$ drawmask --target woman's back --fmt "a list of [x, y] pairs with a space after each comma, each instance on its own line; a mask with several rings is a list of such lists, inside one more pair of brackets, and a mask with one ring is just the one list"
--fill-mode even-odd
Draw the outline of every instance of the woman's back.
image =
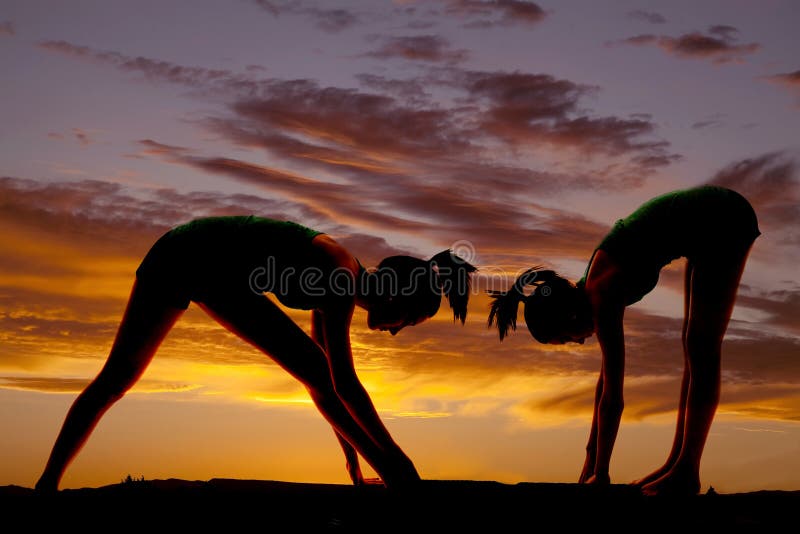
[[760, 234], [755, 214], [748, 201], [737, 192], [717, 186], [701, 186], [669, 192], [651, 199], [625, 218], [618, 220], [596, 248], [607, 253], [625, 271], [626, 305], [639, 301], [656, 286], [661, 268], [680, 257], [686, 257], [692, 260], [740, 245], [745, 246]]

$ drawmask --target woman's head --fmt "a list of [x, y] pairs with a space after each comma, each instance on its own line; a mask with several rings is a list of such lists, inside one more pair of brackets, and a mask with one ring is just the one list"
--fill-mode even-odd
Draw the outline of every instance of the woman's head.
[[456, 256], [449, 250], [444, 250], [427, 261], [409, 256], [393, 256], [385, 258], [374, 271], [365, 273], [365, 290], [368, 313], [368, 326], [372, 329], [388, 330], [394, 335], [403, 327], [419, 323], [432, 316], [438, 311], [442, 294], [447, 296], [455, 318], [465, 322], [470, 288], [470, 274], [477, 269], [467, 262]]
[[[501, 341], [507, 334], [509, 327], [515, 330], [518, 305], [520, 301], [524, 302], [524, 317], [528, 328], [534, 338], [541, 343], [550, 344], [562, 344], [568, 342], [583, 343], [584, 339], [592, 334], [593, 328], [590, 309], [584, 291], [553, 271], [535, 267], [526, 271], [519, 276], [510, 290], [505, 292], [489, 292], [493, 299], [487, 325], [497, 324]], [[524, 290], [526, 286], [532, 286], [532, 292], [526, 296]]]

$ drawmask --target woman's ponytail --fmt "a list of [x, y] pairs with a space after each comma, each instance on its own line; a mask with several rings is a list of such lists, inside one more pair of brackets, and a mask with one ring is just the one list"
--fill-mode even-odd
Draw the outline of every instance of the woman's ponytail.
[[494, 322], [498, 329], [500, 340], [504, 339], [508, 332], [509, 328], [516, 330], [516, 322], [519, 302], [527, 298], [524, 293], [524, 288], [529, 285], [535, 285], [538, 291], [539, 285], [547, 282], [558, 276], [551, 270], [544, 270], [539, 266], [535, 266], [519, 275], [511, 289], [507, 291], [488, 290], [488, 294], [494, 299], [491, 304], [487, 327], [491, 328]]
[[428, 262], [432, 270], [435, 265], [437, 275], [443, 294], [448, 297], [449, 304], [454, 314], [454, 320], [459, 320], [464, 324], [467, 313], [467, 305], [470, 293], [471, 284], [470, 275], [478, 269], [448, 249], [436, 254]]

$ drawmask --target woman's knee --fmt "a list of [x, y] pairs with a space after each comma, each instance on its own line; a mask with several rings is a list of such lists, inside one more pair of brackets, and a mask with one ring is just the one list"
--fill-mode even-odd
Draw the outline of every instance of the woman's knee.
[[317, 406], [326, 407], [330, 407], [341, 402], [335, 390], [331, 381], [320, 380], [320, 381], [308, 384], [305, 385], [308, 392], [311, 398]]
[[685, 336], [684, 347], [688, 358], [692, 363], [696, 360], [719, 360], [721, 353], [721, 349], [722, 337], [706, 332], [701, 329], [690, 329]]
[[120, 399], [131, 389], [138, 379], [140, 373], [134, 369], [126, 369], [120, 366], [105, 367], [96, 378], [92, 382], [86, 390], [87, 395], [98, 398], [104, 401], [109, 401], [114, 402]]
[[690, 336], [687, 339], [687, 358], [692, 382], [698, 382], [715, 383], [719, 381], [721, 370], [721, 354], [719, 341], [703, 336]]

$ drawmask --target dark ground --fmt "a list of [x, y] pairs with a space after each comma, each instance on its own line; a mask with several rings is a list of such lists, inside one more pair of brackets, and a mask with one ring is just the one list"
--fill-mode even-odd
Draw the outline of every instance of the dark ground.
[[170, 531], [190, 529], [229, 532], [438, 532], [570, 532], [576, 531], [611, 532], [666, 532], [797, 531], [797, 516], [800, 509], [800, 492], [767, 491], [742, 494], [701, 495], [683, 499], [646, 498], [629, 485], [598, 488], [568, 484], [525, 483], [510, 485], [491, 482], [455, 481], [425, 481], [412, 491], [399, 493], [375, 486], [361, 488], [339, 485], [217, 479], [195, 482], [171, 479], [62, 491], [54, 495], [37, 495], [31, 489], [14, 486], [0, 487], [0, 506], [4, 527], [16, 518], [20, 527], [12, 531], [39, 531], [51, 526], [70, 531]]

